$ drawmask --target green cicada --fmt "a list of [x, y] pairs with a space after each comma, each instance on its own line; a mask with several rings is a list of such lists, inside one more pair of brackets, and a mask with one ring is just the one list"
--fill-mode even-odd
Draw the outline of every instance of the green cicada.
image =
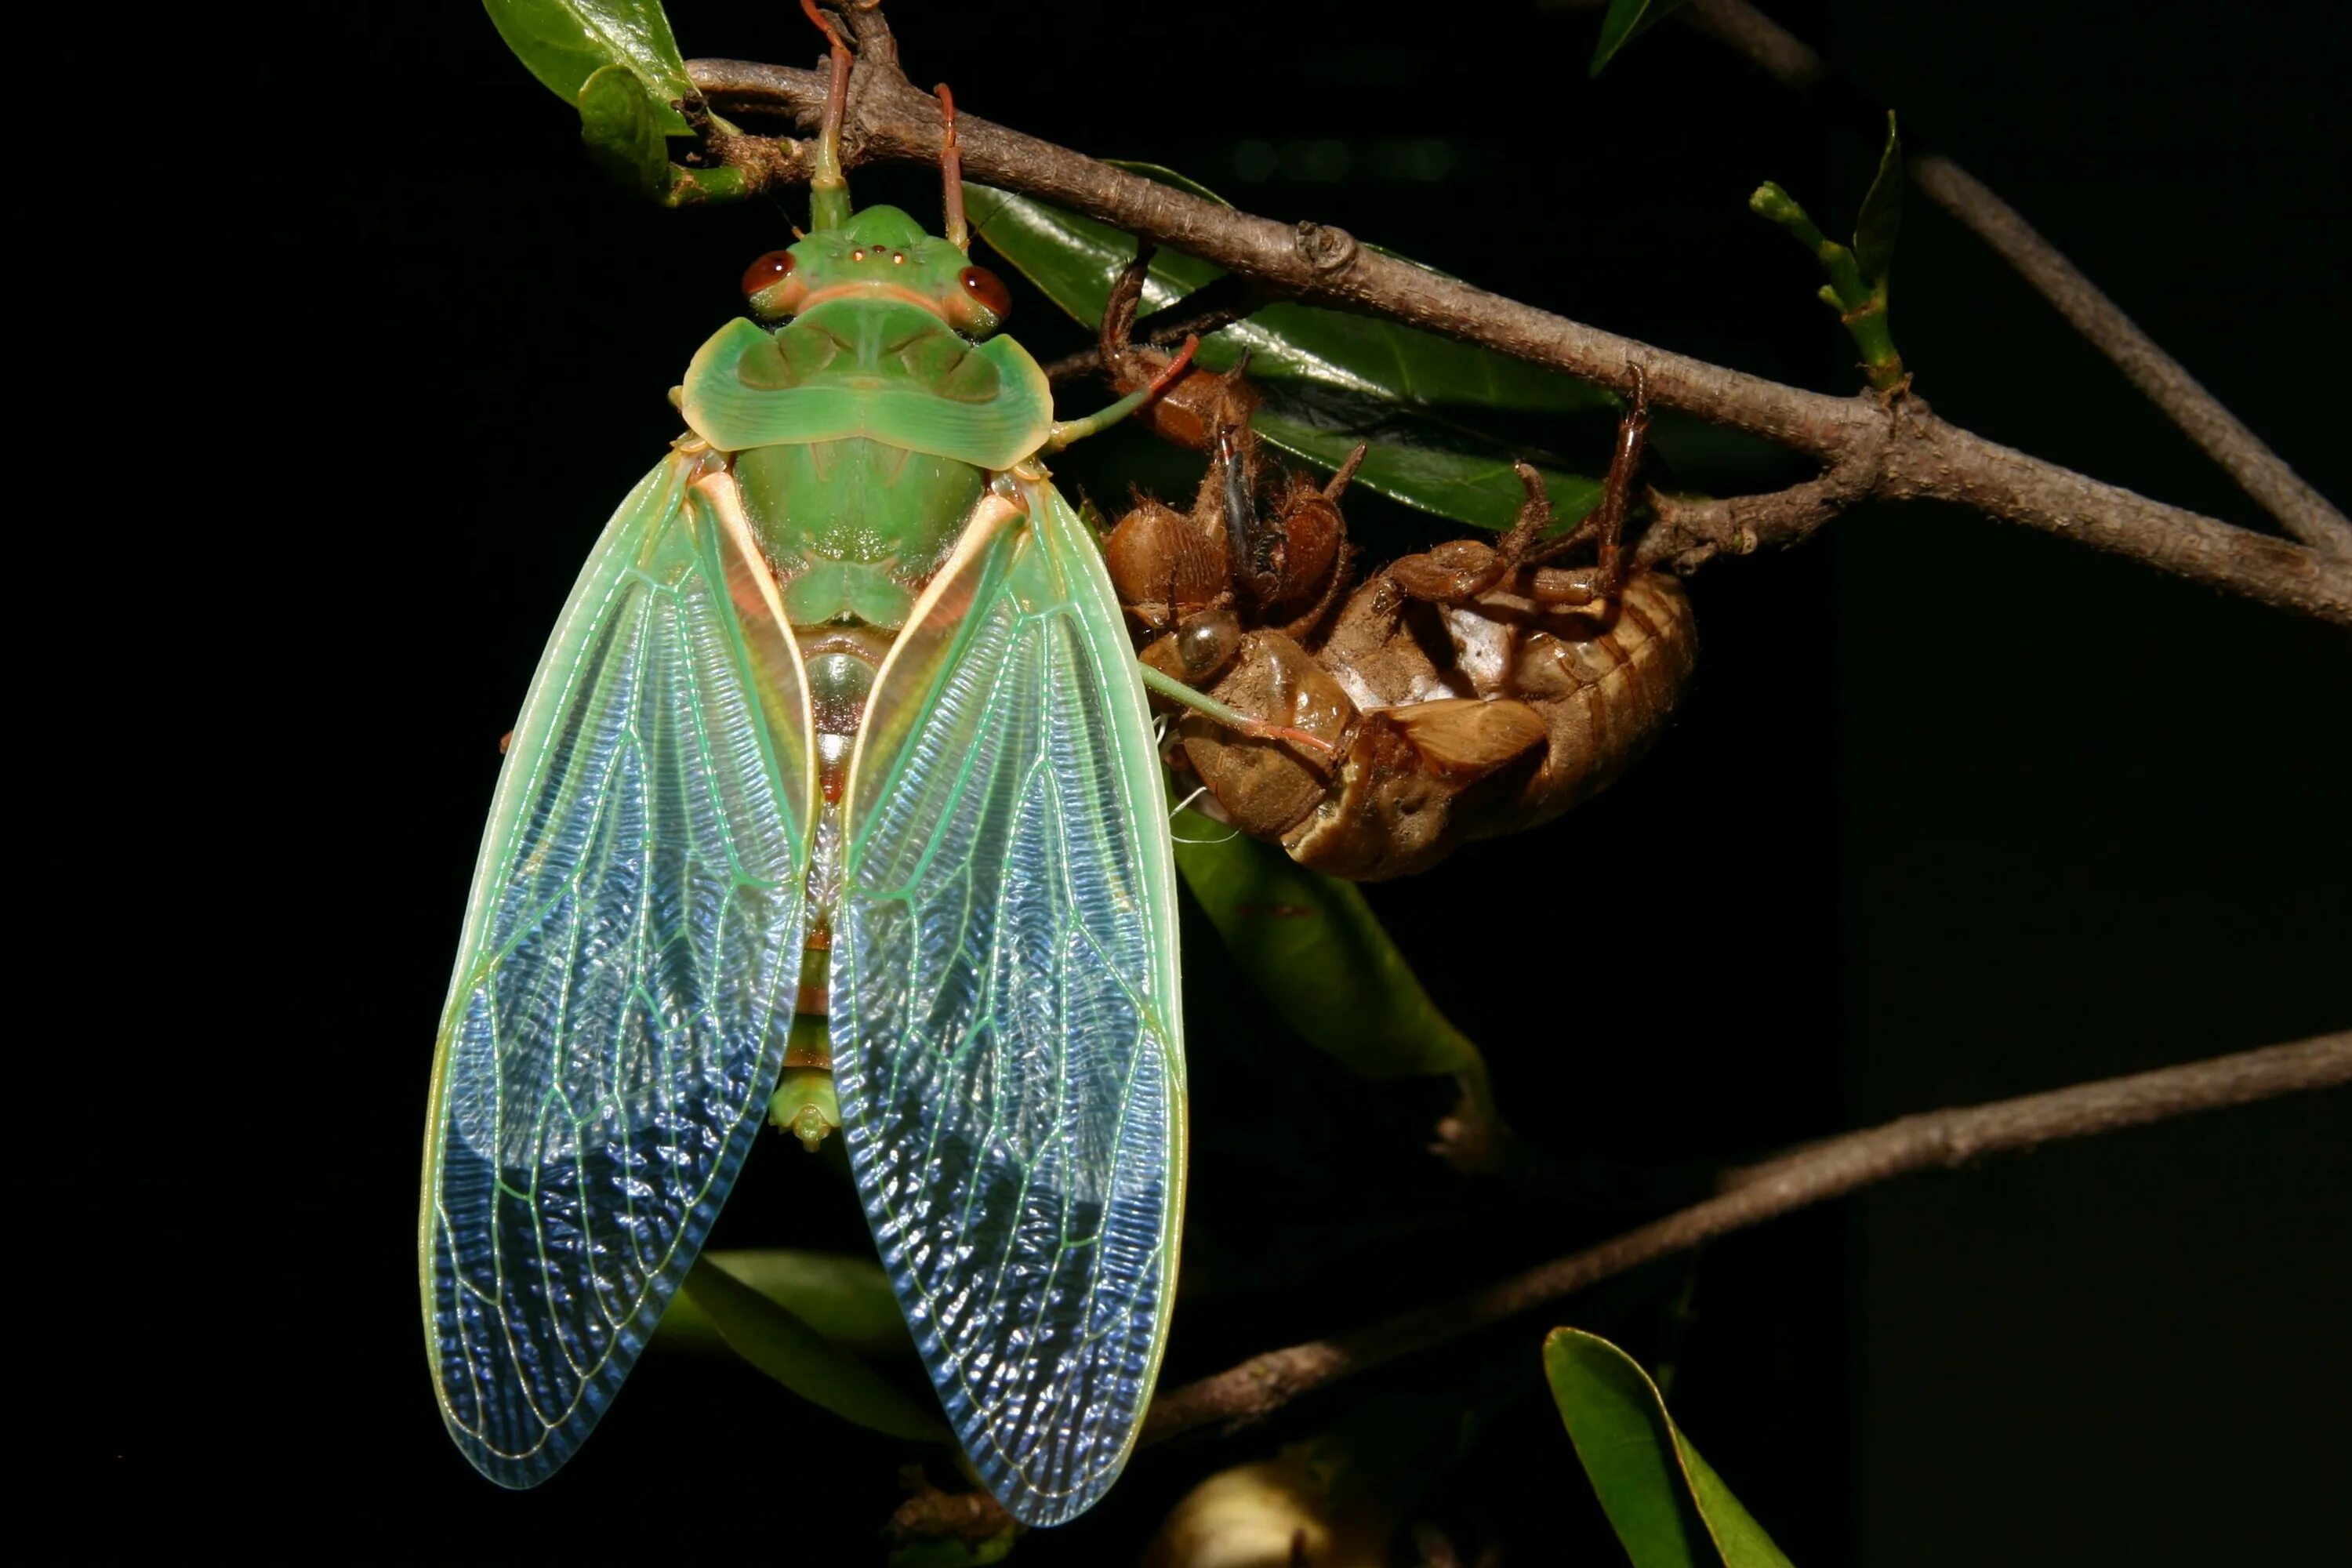
[[[1145, 690], [1095, 538], [1049, 481], [1040, 456], [1130, 412], [1141, 396], [1058, 426], [1039, 364], [997, 330], [1009, 306], [1001, 282], [970, 262], [950, 129], [946, 238], [887, 206], [852, 214], [829, 121], [812, 184], [813, 232], [754, 265], [744, 287], [761, 324], [734, 320], [695, 353], [675, 398], [688, 429], [606, 525], [550, 641], [502, 767], [440, 1033], [426, 1138], [419, 1239], [425, 1337], [442, 1409], [458, 1447], [491, 1479], [520, 1488], [549, 1477], [598, 1420], [688, 1270], [764, 1119], [815, 1140], [838, 1122], [876, 1240], [948, 1417], [984, 1482], [1019, 1519], [1066, 1521], [1103, 1495], [1130, 1451], [1160, 1363], [1176, 1269], [1186, 1139], [1171, 842]], [[841, 103], [848, 58], [835, 40], [834, 104]]]

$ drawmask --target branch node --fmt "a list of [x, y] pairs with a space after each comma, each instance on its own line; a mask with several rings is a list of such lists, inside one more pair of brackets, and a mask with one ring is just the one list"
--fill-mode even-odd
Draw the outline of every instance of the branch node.
[[1874, 409], [1876, 417], [1857, 426], [1853, 442], [1817, 478], [1778, 492], [1717, 500], [1685, 499], [1652, 489], [1649, 497], [1656, 521], [1640, 543], [1638, 563], [1686, 574], [1718, 554], [1748, 555], [1769, 544], [1780, 547], [1798, 542], [1843, 510], [1875, 492], [1885, 471], [1887, 455], [1902, 426], [1927, 417], [1926, 401], [1899, 395], [1864, 393], [1855, 401]]
[[1360, 249], [1357, 240], [1344, 229], [1304, 220], [1297, 224], [1295, 246], [1299, 257], [1318, 272], [1328, 276], [1341, 271], [1354, 261]]
[[812, 173], [813, 151], [809, 145], [794, 138], [727, 134], [714, 132], [706, 136], [707, 152], [719, 165], [740, 172], [748, 195], [773, 187], [803, 184]]

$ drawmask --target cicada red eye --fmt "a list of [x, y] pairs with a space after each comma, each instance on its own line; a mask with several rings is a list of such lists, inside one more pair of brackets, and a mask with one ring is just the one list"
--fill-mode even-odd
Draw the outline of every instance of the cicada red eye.
[[966, 268], [960, 273], [959, 282], [966, 296], [992, 315], [1000, 322], [1010, 315], [1011, 299], [1003, 282], [988, 269], [975, 266]]
[[742, 291], [748, 298], [788, 277], [794, 268], [794, 258], [789, 250], [775, 250], [761, 256], [746, 269], [741, 279]]

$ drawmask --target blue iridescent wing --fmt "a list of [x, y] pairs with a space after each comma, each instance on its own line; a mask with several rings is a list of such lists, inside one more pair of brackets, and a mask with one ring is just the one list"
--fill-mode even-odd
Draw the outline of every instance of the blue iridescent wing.
[[563, 1462], [600, 1416], [693, 1260], [760, 1124], [784, 1052], [802, 955], [812, 752], [806, 686], [771, 581], [720, 487], [732, 483], [709, 453], [692, 446], [673, 453], [621, 506], [583, 571], [540, 667], [501, 773], [440, 1033], [426, 1140], [419, 1244], [426, 1344], [443, 1412], [457, 1444], [486, 1476], [509, 1486], [535, 1485]]
[[1146, 700], [1097, 546], [1061, 498], [1041, 482], [1018, 488], [1024, 512], [992, 496], [926, 594], [876, 682], [848, 784], [832, 1016], [835, 1070], [849, 1153], [875, 1236], [948, 1415], [986, 1484], [1015, 1516], [1034, 1525], [1063, 1522], [1094, 1503], [1124, 1464], [1155, 1381], [1172, 1296], [1181, 1214], [1184, 1134], [1172, 853]]

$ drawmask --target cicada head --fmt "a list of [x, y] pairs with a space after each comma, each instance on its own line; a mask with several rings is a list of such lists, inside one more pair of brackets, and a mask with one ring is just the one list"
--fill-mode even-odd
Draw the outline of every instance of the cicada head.
[[929, 235], [901, 209], [880, 205], [857, 212], [845, 226], [811, 233], [789, 248], [762, 255], [746, 272], [741, 284], [753, 313], [765, 321], [782, 321], [826, 300], [870, 293], [904, 300], [928, 310], [970, 338], [984, 338], [1002, 327], [1011, 310], [1006, 286], [992, 272], [971, 264], [964, 250], [950, 241]]

